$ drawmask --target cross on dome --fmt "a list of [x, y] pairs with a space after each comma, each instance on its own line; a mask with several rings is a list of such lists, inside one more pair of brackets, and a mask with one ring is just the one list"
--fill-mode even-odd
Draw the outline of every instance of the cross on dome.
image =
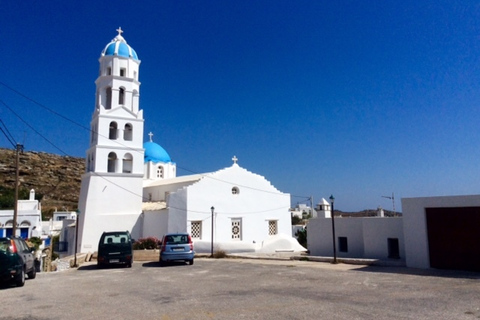
[[232, 159], [235, 165], [236, 163], [237, 165], [238, 158], [234, 155]]
[[118, 29], [115, 30], [119, 33], [118, 34], [115, 38], [114, 40], [117, 41], [122, 41], [126, 42], [122, 35], [120, 35], [124, 32], [121, 28], [120, 26]]
[[154, 134], [151, 132], [150, 131], [148, 135], [150, 138], [150, 142], [153, 142], [153, 139], [152, 138]]

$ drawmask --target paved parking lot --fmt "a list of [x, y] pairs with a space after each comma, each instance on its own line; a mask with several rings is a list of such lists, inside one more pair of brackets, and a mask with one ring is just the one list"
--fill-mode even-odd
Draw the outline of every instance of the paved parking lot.
[[0, 296], [2, 303], [0, 320], [87, 319], [348, 319], [480, 319], [480, 274], [475, 273], [411, 270], [404, 268], [370, 267], [300, 261], [284, 261], [237, 259], [196, 259], [194, 266], [175, 264], [161, 269], [157, 262], [135, 262], [132, 268], [118, 268], [97, 270], [94, 264], [84, 265], [77, 270], [38, 274], [36, 279], [28, 281], [23, 288], [5, 287], [0, 289]]

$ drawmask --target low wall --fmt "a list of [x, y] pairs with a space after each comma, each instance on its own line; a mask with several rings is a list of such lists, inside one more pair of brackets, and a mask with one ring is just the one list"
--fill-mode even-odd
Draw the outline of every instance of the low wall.
[[134, 261], [158, 261], [159, 259], [160, 250], [158, 249], [153, 249], [151, 250], [135, 250], [133, 251], [134, 255]]

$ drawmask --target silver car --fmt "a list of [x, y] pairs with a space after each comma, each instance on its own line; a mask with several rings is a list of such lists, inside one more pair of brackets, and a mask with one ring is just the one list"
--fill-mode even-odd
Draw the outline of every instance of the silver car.
[[159, 259], [160, 265], [163, 266], [170, 261], [186, 261], [192, 266], [194, 262], [194, 253], [195, 255], [193, 244], [191, 237], [188, 233], [170, 233], [163, 236]]

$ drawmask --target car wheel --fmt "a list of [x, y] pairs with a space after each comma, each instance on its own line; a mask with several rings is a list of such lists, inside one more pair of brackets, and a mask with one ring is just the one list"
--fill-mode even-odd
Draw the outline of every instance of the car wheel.
[[188, 261], [189, 263], [189, 265], [193, 265], [194, 263], [194, 259], [192, 259]]
[[36, 269], [34, 265], [32, 269], [28, 274], [27, 273], [29, 279], [35, 279], [36, 275]]
[[20, 287], [24, 286], [25, 282], [25, 272], [24, 268], [22, 268], [20, 274], [15, 277], [15, 282], [16, 286]]

